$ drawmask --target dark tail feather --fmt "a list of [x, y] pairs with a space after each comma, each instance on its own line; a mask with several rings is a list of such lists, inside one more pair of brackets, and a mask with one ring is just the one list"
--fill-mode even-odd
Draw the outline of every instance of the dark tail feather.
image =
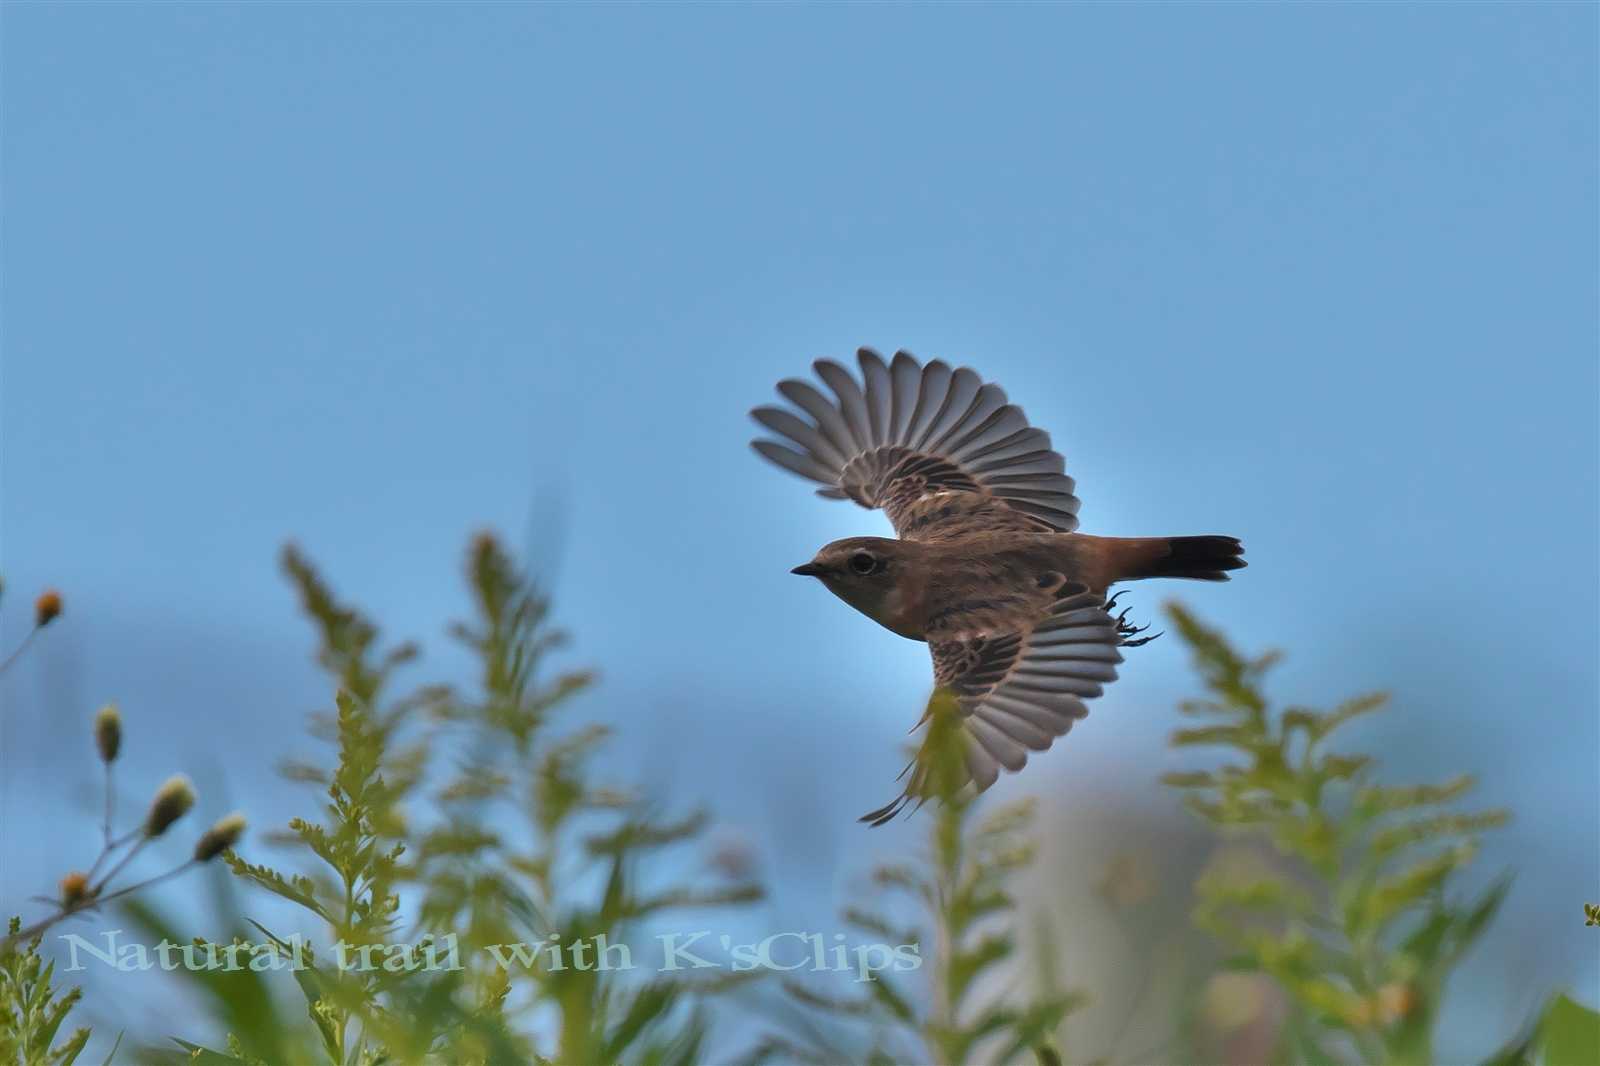
[[1168, 577], [1218, 581], [1230, 580], [1226, 572], [1246, 567], [1241, 542], [1236, 538], [1221, 536], [1188, 536], [1170, 538], [1156, 543], [1166, 545], [1166, 553], [1146, 562], [1134, 572], [1124, 575], [1129, 578], [1151, 578]]

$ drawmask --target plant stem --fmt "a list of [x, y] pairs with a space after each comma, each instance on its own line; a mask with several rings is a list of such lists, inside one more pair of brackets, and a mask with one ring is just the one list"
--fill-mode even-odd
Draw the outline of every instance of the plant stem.
[[31, 629], [18, 646], [0, 665], [0, 674], [4, 673], [25, 651], [41, 628], [37, 625]]
[[134, 857], [141, 852], [150, 838], [146, 836], [141, 836], [137, 843], [125, 853], [122, 857], [101, 879], [97, 884], [93, 886], [92, 892], [97, 896], [114, 877], [125, 868]]
[[96, 910], [101, 906], [179, 875], [198, 862], [193, 859], [189, 859], [170, 870], [104, 896], [96, 896], [72, 907], [63, 907], [55, 914], [40, 920], [0, 940], [0, 956], [10, 950], [15, 944], [32, 939], [66, 918], [79, 913]]

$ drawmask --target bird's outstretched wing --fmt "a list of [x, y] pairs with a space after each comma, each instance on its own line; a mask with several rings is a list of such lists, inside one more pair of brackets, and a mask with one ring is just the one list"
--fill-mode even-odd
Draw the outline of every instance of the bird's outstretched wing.
[[805, 381], [786, 379], [776, 388], [810, 420], [780, 406], [763, 406], [751, 411], [753, 419], [785, 439], [752, 441], [759, 455], [824, 487], [817, 494], [885, 510], [902, 539], [933, 539], [952, 530], [999, 529], [1072, 532], [1077, 527], [1075, 487], [1044, 431], [1030, 427], [1020, 408], [1011, 405], [998, 384], [985, 384], [970, 367], [953, 369], [937, 359], [923, 366], [905, 351], [897, 352], [888, 365], [876, 351], [859, 349], [862, 384], [838, 363], [820, 359], [813, 365], [832, 397]]
[[[1088, 712], [1083, 700], [1101, 695], [1104, 685], [1116, 679], [1116, 664], [1121, 661], [1117, 628], [1098, 597], [1076, 584], [1030, 629], [1014, 631], [928, 633], [936, 683], [953, 691], [961, 710], [967, 777], [980, 793], [994, 783], [1002, 768], [1015, 772], [1024, 767], [1029, 751], [1042, 752]], [[861, 818], [875, 826], [890, 820], [908, 804], [929, 798], [922, 767], [916, 763], [904, 792], [895, 801]]]

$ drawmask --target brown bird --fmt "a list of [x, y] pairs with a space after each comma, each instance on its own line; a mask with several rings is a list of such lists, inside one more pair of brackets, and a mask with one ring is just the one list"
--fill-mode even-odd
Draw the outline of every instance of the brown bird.
[[[754, 450], [779, 466], [825, 486], [817, 494], [885, 510], [898, 538], [858, 537], [832, 542], [792, 573], [816, 577], [838, 597], [894, 633], [930, 644], [935, 684], [952, 690], [962, 710], [967, 772], [978, 792], [990, 787], [1002, 768], [1020, 771], [1030, 751], [1043, 751], [1087, 713], [1083, 700], [1100, 695], [1122, 659], [1119, 648], [1147, 642], [1105, 595], [1119, 581], [1158, 577], [1227, 581], [1229, 571], [1245, 567], [1240, 540], [1221, 536], [1138, 538], [1099, 537], [1077, 533], [1079, 501], [1046, 432], [1032, 427], [999, 386], [937, 360], [924, 365], [902, 350], [887, 364], [875, 350], [859, 349], [862, 383], [833, 360], [812, 364], [832, 396], [801, 380], [783, 380], [776, 389], [803, 414], [777, 406], [757, 407], [751, 417], [785, 441], [756, 439]], [[883, 825], [919, 794], [915, 777], [900, 798], [861, 819]]]

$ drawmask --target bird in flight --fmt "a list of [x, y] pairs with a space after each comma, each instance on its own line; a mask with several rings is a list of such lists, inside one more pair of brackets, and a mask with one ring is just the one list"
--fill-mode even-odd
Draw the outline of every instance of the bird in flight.
[[[966, 775], [979, 793], [995, 782], [1001, 768], [1015, 772], [1088, 713], [1083, 701], [1101, 694], [1122, 660], [1119, 648], [1147, 642], [1105, 595], [1115, 582], [1159, 577], [1228, 581], [1228, 572], [1245, 566], [1240, 540], [1222, 536], [1123, 538], [1077, 534], [1079, 501], [1060, 455], [996, 384], [983, 382], [976, 372], [897, 352], [889, 362], [867, 347], [858, 351], [861, 382], [836, 361], [818, 360], [813, 367], [831, 396], [804, 380], [784, 379], [776, 390], [795, 407], [762, 406], [750, 415], [782, 440], [758, 439], [752, 445], [763, 458], [823, 486], [817, 495], [886, 511], [897, 537], [852, 537], [828, 544], [792, 573], [818, 578], [837, 597], [896, 634], [929, 644], [935, 683], [952, 691], [961, 710]], [[880, 826], [923, 795], [915, 774], [899, 798], [861, 819]]]

